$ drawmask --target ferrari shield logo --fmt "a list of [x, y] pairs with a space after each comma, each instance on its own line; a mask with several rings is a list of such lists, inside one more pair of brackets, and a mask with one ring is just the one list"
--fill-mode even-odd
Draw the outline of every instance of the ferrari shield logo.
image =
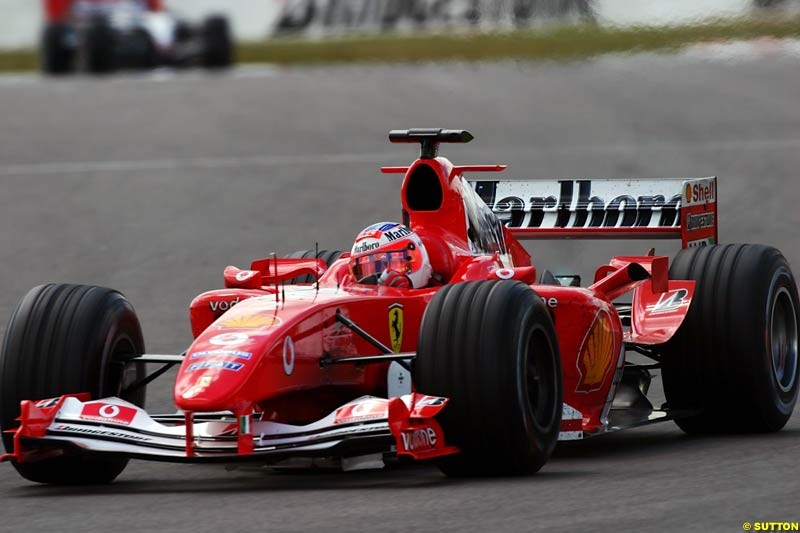
[[394, 353], [399, 353], [401, 350], [403, 334], [403, 308], [402, 304], [396, 303], [389, 306], [389, 328], [391, 347]]

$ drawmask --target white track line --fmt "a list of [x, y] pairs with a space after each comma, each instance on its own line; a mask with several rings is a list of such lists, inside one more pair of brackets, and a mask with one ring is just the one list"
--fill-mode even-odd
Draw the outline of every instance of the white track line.
[[[270, 167], [367, 163], [392, 164], [402, 155], [395, 151], [382, 153], [352, 154], [315, 154], [284, 156], [275, 155], [230, 157], [209, 157], [136, 160], [56, 162], [0, 165], [0, 176], [50, 175], [129, 171], [150, 171], [176, 169], [208, 169], [258, 167]], [[783, 138], [779, 139], [739, 139], [708, 141], [701, 144], [688, 144], [671, 142], [625, 143], [562, 146], [543, 149], [506, 146], [495, 150], [482, 149], [470, 151], [470, 160], [497, 160], [507, 158], [509, 153], [524, 152], [527, 157], [562, 155], [566, 157], [584, 154], [611, 156], [632, 153], [675, 151], [679, 152], [732, 151], [785, 150], [800, 150], [800, 138]]]
[[224, 168], [338, 164], [357, 163], [379, 163], [396, 159], [399, 154], [395, 153], [348, 154], [328, 154], [285, 156], [261, 156], [171, 159], [63, 162], [0, 165], [0, 176], [75, 174], [98, 172], [134, 171], [145, 171], [190, 168], [207, 169]]

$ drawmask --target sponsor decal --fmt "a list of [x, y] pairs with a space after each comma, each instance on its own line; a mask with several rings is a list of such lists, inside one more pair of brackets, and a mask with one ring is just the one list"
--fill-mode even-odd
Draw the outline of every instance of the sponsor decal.
[[387, 402], [384, 400], [367, 400], [345, 405], [337, 410], [334, 420], [334, 424], [340, 424], [358, 422], [379, 419], [385, 419], [387, 416]]
[[248, 360], [252, 358], [252, 353], [243, 351], [224, 349], [220, 349], [216, 350], [209, 350], [192, 353], [189, 357], [191, 359], [195, 359], [208, 357], [225, 356], [230, 356]]
[[210, 360], [212, 361], [203, 361], [191, 364], [187, 367], [187, 371], [191, 372], [192, 371], [210, 369], [220, 369], [238, 372], [244, 365], [241, 363], [226, 361]]
[[94, 403], [90, 403], [83, 406], [80, 416], [81, 419], [88, 420], [126, 425], [131, 424], [137, 412], [134, 408], [112, 404]]
[[[676, 186], [668, 182], [651, 180], [640, 180], [635, 182], [620, 180], [562, 180], [554, 184], [550, 182], [508, 182], [486, 181], [474, 182], [473, 186], [481, 198], [492, 210], [505, 226], [513, 228], [669, 227], [677, 227], [680, 222], [679, 214], [683, 193], [665, 193], [664, 186]], [[647, 194], [636, 194], [636, 190], [649, 192]]]
[[430, 427], [425, 427], [421, 428], [401, 431], [401, 439], [404, 450], [410, 452], [434, 449], [437, 443], [437, 436], [435, 430]]
[[443, 405], [446, 401], [446, 399], [441, 397], [426, 396], [416, 402], [415, 406], [436, 406]]
[[599, 311], [584, 340], [577, 362], [579, 377], [576, 392], [589, 393], [600, 389], [610, 369], [614, 351], [614, 339], [610, 320], [606, 311]]
[[398, 226], [397, 229], [384, 231], [383, 234], [389, 241], [394, 241], [412, 234], [411, 230], [407, 228], [402, 226]]
[[224, 312], [228, 310], [240, 301], [239, 296], [231, 300], [210, 301], [209, 306], [212, 312]]
[[380, 245], [378, 241], [370, 241], [368, 242], [360, 242], [355, 244], [352, 251], [353, 254], [358, 254], [367, 252], [373, 250], [378, 249]]
[[116, 438], [121, 438], [130, 440], [147, 441], [151, 440], [150, 438], [135, 434], [124, 433], [100, 428], [92, 428], [63, 424], [59, 424], [54, 427], [54, 431], [63, 431], [81, 433], [91, 435], [106, 436]]
[[690, 206], [712, 203], [716, 203], [716, 180], [712, 178], [706, 179], [693, 180], [685, 182], [684, 189], [683, 205], [687, 207]]
[[506, 280], [511, 279], [515, 276], [515, 271], [512, 269], [505, 268], [495, 269], [495, 275], [500, 279]]
[[182, 394], [185, 399], [192, 398], [202, 393], [205, 389], [209, 387], [212, 381], [212, 376], [208, 375], [203, 375], [197, 380], [195, 384]]
[[547, 306], [551, 308], [555, 308], [558, 306], [558, 302], [557, 298], [553, 297], [549, 297], [551, 298], [547, 298], [543, 299]]
[[378, 229], [378, 231], [383, 232], [390, 230], [399, 226], [399, 224], [397, 223], [386, 223], [381, 225]]
[[479, 25], [493, 30], [533, 24], [537, 21], [554, 19], [571, 20], [577, 17], [588, 20], [594, 20], [593, 3], [585, 0], [561, 0], [554, 2], [539, 0], [529, 0], [525, 2], [514, 2], [507, 0], [488, 2], [427, 0], [410, 3], [387, 0], [350, 0], [346, 2], [318, 0], [289, 0], [280, 3], [275, 28], [276, 34], [304, 34], [316, 36], [323, 34], [336, 34], [344, 32], [376, 32], [399, 31], [410, 28], [442, 29], [473, 28]]
[[218, 323], [218, 326], [228, 328], [254, 328], [269, 327], [280, 324], [281, 320], [279, 317], [271, 315], [247, 315], [243, 316], [239, 316], [224, 320]]
[[284, 370], [287, 376], [290, 376], [293, 372], [295, 364], [295, 349], [293, 341], [291, 337], [287, 336], [284, 341], [283, 346], [282, 358]]
[[690, 231], [713, 227], [715, 224], [715, 213], [698, 214], [689, 214], [687, 217], [687, 230]]
[[647, 310], [652, 314], [660, 314], [672, 312], [685, 305], [689, 305], [690, 301], [685, 298], [688, 294], [688, 290], [684, 288], [664, 292], [661, 294], [657, 303], [646, 307]]
[[399, 353], [401, 349], [403, 337], [403, 328], [404, 322], [403, 305], [399, 303], [394, 303], [389, 306], [389, 311], [388, 315], [389, 319], [389, 330], [391, 346], [394, 353]]
[[216, 335], [207, 341], [211, 344], [219, 346], [226, 346], [243, 344], [245, 342], [250, 338], [246, 333], [227, 333]]
[[51, 399], [46, 399], [40, 400], [35, 403], [35, 407], [40, 408], [48, 408], [52, 407], [57, 404], [60, 398], [49, 398]]
[[710, 237], [708, 238], [700, 239], [687, 242], [687, 247], [692, 247], [709, 246], [715, 244], [715, 239]]

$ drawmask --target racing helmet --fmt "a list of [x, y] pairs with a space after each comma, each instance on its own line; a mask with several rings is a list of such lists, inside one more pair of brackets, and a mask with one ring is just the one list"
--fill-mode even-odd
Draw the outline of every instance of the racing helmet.
[[421, 288], [427, 286], [432, 274], [432, 270], [428, 254], [419, 236], [404, 225], [392, 222], [381, 222], [369, 226], [359, 233], [352, 248], [349, 263], [350, 271], [358, 284], [379, 284], [401, 288]]

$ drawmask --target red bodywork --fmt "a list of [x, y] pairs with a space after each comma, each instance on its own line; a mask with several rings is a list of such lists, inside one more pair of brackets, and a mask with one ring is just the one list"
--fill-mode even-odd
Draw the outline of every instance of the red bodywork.
[[[248, 272], [227, 268], [226, 289], [203, 293], [191, 303], [191, 323], [196, 338], [181, 367], [174, 390], [175, 405], [188, 412], [230, 410], [238, 414], [260, 412], [265, 419], [297, 424], [315, 420], [352, 398], [366, 394], [387, 396], [387, 364], [324, 366], [322, 358], [373, 356], [379, 353], [374, 346], [335, 320], [337, 312], [343, 314], [385, 345], [391, 347], [390, 310], [400, 305], [403, 311], [403, 335], [396, 351], [415, 352], [423, 311], [440, 286], [418, 289], [402, 289], [354, 284], [345, 255], [321, 274], [318, 291], [315, 285], [281, 287], [281, 280], [323, 268], [317, 262], [306, 260], [267, 259], [256, 261]], [[434, 269], [444, 283], [492, 279], [518, 279], [531, 285], [550, 307], [556, 326], [563, 363], [564, 401], [582, 414], [581, 431], [592, 433], [604, 428], [603, 418], [612, 398], [612, 384], [625, 340], [643, 343], [663, 342], [680, 326], [693, 292], [693, 282], [667, 280], [668, 265], [666, 257], [619, 257], [599, 269], [597, 282], [586, 288], [534, 284], [537, 275], [527, 252], [506, 227], [502, 230], [505, 248], [492, 254], [477, 253], [470, 247], [464, 192], [468, 186], [462, 172], [499, 171], [503, 166], [454, 167], [446, 158], [420, 159], [407, 168], [385, 168], [384, 172], [404, 172], [401, 196], [405, 222], [424, 240]], [[411, 188], [420, 179], [438, 180], [443, 199], [437, 209], [414, 209]], [[634, 300], [638, 310], [632, 330], [624, 333], [620, 316], [611, 301], [636, 288]], [[686, 305], [650, 317], [644, 309], [657, 303], [664, 294], [684, 288]], [[576, 423], [565, 421], [565, 427]]]
[[[44, 10], [46, 21], [51, 23], [56, 22], [66, 22], [71, 18], [73, 5], [80, 0], [43, 0]], [[163, 9], [163, 0], [143, 0], [149, 11], [159, 11]], [[114, 3], [115, 0], [81, 0], [87, 3], [104, 4]]]

